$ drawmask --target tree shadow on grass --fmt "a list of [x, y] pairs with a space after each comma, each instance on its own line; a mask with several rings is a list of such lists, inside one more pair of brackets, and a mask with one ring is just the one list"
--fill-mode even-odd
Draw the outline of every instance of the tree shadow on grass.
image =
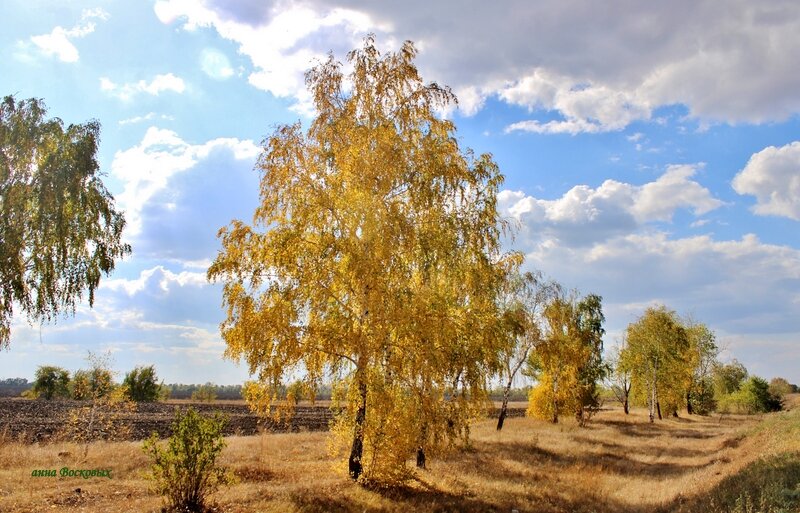
[[388, 487], [379, 487], [365, 486], [366, 490], [388, 500], [389, 504], [385, 506], [374, 504], [370, 505], [350, 500], [340, 496], [335, 497], [318, 494], [294, 494], [291, 499], [300, 511], [311, 513], [357, 513], [379, 511], [463, 512], [468, 513], [491, 512], [508, 512], [512, 510], [511, 506], [495, 504], [478, 498], [472, 493], [457, 494], [439, 489], [417, 478], [411, 484]]
[[[461, 494], [444, 491], [425, 481], [424, 476], [407, 485], [384, 488], [366, 488], [389, 502], [383, 505], [370, 505], [337, 497], [327, 497], [320, 495], [295, 495], [292, 500], [300, 511], [311, 513], [331, 512], [336, 513], [388, 512], [461, 513], [509, 513], [515, 511], [521, 513], [533, 512], [540, 513], [594, 513], [601, 511], [608, 513], [649, 513], [649, 509], [634, 507], [614, 501], [605, 500], [601, 501], [591, 496], [584, 496], [579, 499], [573, 499], [559, 495], [557, 490], [537, 494], [533, 492], [523, 495], [511, 493], [498, 497], [491, 501], [479, 497], [469, 490]], [[484, 469], [489, 477], [498, 478], [488, 469]]]
[[[652, 448], [646, 445], [640, 446], [633, 446], [616, 443], [578, 435], [573, 440], [596, 447], [601, 447], [604, 451], [614, 453], [624, 453], [630, 455], [639, 455], [643, 456], [652, 455], [654, 452]], [[677, 458], [686, 458], [706, 456], [717, 452], [723, 448], [730, 447], [735, 447], [737, 443], [731, 443], [731, 440], [727, 440], [718, 451], [710, 451], [706, 449], [691, 449], [677, 445], [673, 445], [667, 448], [659, 448], [657, 454]]]
[[[611, 451], [574, 454], [564, 454], [533, 446], [533, 443], [517, 442], [487, 442], [485, 450], [487, 454], [505, 460], [512, 460], [523, 464], [527, 467], [534, 468], [545, 465], [550, 466], [555, 470], [566, 467], [602, 469], [603, 473], [612, 473], [622, 476], [634, 476], [667, 477], [681, 475], [698, 469], [708, 465], [713, 464], [713, 460], [703, 464], [692, 465], [660, 462], [652, 463], [641, 462], [622, 451], [616, 453]], [[475, 472], [481, 471], [476, 464]]]
[[630, 422], [613, 420], [598, 420], [597, 422], [615, 429], [625, 436], [640, 438], [653, 438], [661, 436], [665, 432], [660, 427], [653, 424], [647, 423]]

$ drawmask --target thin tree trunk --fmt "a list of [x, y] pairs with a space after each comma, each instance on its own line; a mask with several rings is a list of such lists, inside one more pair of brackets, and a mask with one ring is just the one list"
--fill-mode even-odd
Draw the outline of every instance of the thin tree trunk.
[[663, 420], [663, 419], [660, 406], [660, 401], [656, 401], [656, 405], [657, 409], [658, 417], [659, 420]]
[[624, 413], [627, 415], [629, 414], [629, 390], [626, 390], [625, 392], [623, 404]]
[[503, 399], [496, 429], [498, 431], [502, 430], [507, 413], [508, 404], [510, 392], [511, 384], [510, 379], [504, 390]]
[[558, 421], [558, 403], [556, 399], [554, 399], [552, 404], [553, 408], [553, 412], [552, 423], [557, 425]]
[[691, 415], [693, 414], [693, 410], [691, 398], [691, 394], [688, 390], [686, 396], [687, 411], [687, 414]]
[[583, 407], [579, 407], [575, 412], [575, 416], [576, 420], [580, 427], [584, 427], [585, 425], [585, 414], [584, 409]]
[[419, 439], [419, 443], [417, 451], [416, 460], [416, 466], [419, 468], [426, 469], [426, 457], [424, 448], [427, 437], [427, 425], [425, 422], [422, 426]]
[[352, 445], [349, 460], [349, 475], [353, 480], [357, 480], [363, 472], [363, 465], [362, 461], [363, 451], [364, 427], [366, 415], [367, 389], [367, 385], [360, 375], [358, 381], [359, 394], [361, 400], [357, 410], [356, 414]]
[[552, 423], [557, 425], [558, 421], [558, 417], [559, 407], [557, 398], [558, 388], [558, 383], [557, 378], [554, 381], [552, 389], [553, 398], [552, 403], [553, 412]]
[[655, 374], [655, 370], [653, 373], [653, 379], [651, 387], [650, 399], [649, 404], [649, 419], [650, 423], [654, 423], [655, 412], [656, 402], [656, 389]]
[[423, 447], [420, 446], [417, 451], [416, 460], [416, 466], [419, 468], [425, 469], [426, 467], [426, 458], [425, 453]]

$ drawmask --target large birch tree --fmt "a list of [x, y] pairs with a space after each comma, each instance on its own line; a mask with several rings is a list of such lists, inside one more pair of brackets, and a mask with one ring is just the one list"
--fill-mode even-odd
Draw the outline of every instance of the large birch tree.
[[[348, 434], [347, 470], [353, 479], [399, 480], [408, 475], [404, 462], [415, 454], [423, 457], [464, 433], [484, 397], [488, 377], [499, 370], [501, 352], [507, 342], [495, 299], [504, 278], [521, 259], [500, 254], [501, 224], [495, 198], [503, 178], [490, 155], [475, 156], [459, 147], [453, 122], [437, 116], [437, 110], [456, 100], [450, 90], [434, 83], [424, 84], [414, 64], [416, 49], [407, 41], [398, 52], [381, 55], [370, 37], [347, 57], [352, 69], [347, 78], [332, 56], [307, 72], [306, 81], [317, 115], [305, 132], [299, 124], [278, 127], [265, 141], [257, 166], [261, 173], [260, 202], [251, 225], [237, 220], [219, 232], [223, 247], [209, 271], [209, 278], [223, 282], [227, 316], [220, 328], [230, 357], [245, 360], [256, 378], [254, 394], [268, 405], [287, 398], [279, 392], [288, 389], [296, 399], [303, 390], [313, 395], [314, 386], [330, 374], [343, 407], [333, 431]], [[281, 387], [289, 376], [302, 376], [303, 387]]]

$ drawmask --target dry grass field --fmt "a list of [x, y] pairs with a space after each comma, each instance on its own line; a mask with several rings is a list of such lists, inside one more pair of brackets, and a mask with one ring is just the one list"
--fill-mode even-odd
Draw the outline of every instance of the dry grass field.
[[[796, 494], [800, 505], [800, 408], [791, 411], [759, 417], [718, 416], [669, 419], [649, 425], [644, 410], [635, 410], [628, 416], [615, 409], [600, 412], [586, 428], [578, 428], [570, 418], [557, 425], [529, 419], [509, 419], [502, 433], [495, 432], [493, 420], [482, 421], [474, 427], [472, 449], [460, 449], [429, 462], [429, 469], [418, 472], [418, 478], [401, 489], [368, 489], [353, 483], [335, 468], [335, 462], [327, 453], [327, 433], [266, 434], [247, 437], [229, 437], [222, 463], [231, 467], [239, 482], [222, 490], [212, 497], [220, 512], [362, 512], [453, 511], [476, 512], [687, 512], [730, 511], [738, 496], [741, 511], [757, 511], [741, 500], [783, 480], [774, 493]], [[162, 499], [150, 492], [143, 473], [149, 464], [139, 442], [93, 443], [84, 462], [78, 445], [64, 443], [24, 445], [6, 440], [0, 447], [0, 512], [159, 512]], [[33, 469], [111, 469], [111, 477], [31, 477]]]

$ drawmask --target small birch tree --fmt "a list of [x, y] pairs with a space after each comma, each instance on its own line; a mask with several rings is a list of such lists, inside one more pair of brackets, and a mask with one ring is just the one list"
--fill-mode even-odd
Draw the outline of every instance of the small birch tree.
[[690, 345], [687, 333], [676, 313], [663, 306], [648, 308], [638, 320], [628, 326], [626, 332], [627, 344], [620, 356], [620, 361], [623, 367], [630, 370], [633, 393], [648, 404], [650, 422], [654, 422], [656, 416], [662, 418], [661, 410], [662, 402], [667, 411], [676, 411], [685, 396], [686, 386], [686, 369], [690, 367], [689, 361]]
[[507, 325], [507, 332], [511, 339], [512, 343], [502, 356], [503, 365], [499, 376], [504, 381], [502, 402], [496, 430], [502, 430], [507, 413], [510, 392], [517, 374], [528, 360], [531, 353], [541, 341], [543, 332], [541, 325], [543, 311], [546, 305], [561, 293], [560, 285], [554, 281], [546, 281], [541, 272], [512, 273], [501, 295], [501, 305]]
[[529, 359], [527, 373], [539, 382], [529, 392], [529, 414], [556, 423], [561, 415], [567, 412], [575, 413], [576, 419], [582, 426], [585, 422], [585, 408], [595, 406], [597, 399], [596, 383], [605, 376], [605, 365], [602, 359], [602, 341], [604, 317], [602, 313], [600, 296], [591, 294], [579, 301], [573, 293], [572, 297], [557, 297], [544, 308], [545, 329], [544, 336]]
[[630, 369], [626, 368], [620, 357], [626, 346], [626, 338], [624, 332], [618, 348], [612, 353], [608, 359], [610, 367], [612, 370], [609, 376], [609, 384], [611, 389], [618, 401], [622, 404], [624, 413], [628, 415], [630, 411], [631, 374]]

